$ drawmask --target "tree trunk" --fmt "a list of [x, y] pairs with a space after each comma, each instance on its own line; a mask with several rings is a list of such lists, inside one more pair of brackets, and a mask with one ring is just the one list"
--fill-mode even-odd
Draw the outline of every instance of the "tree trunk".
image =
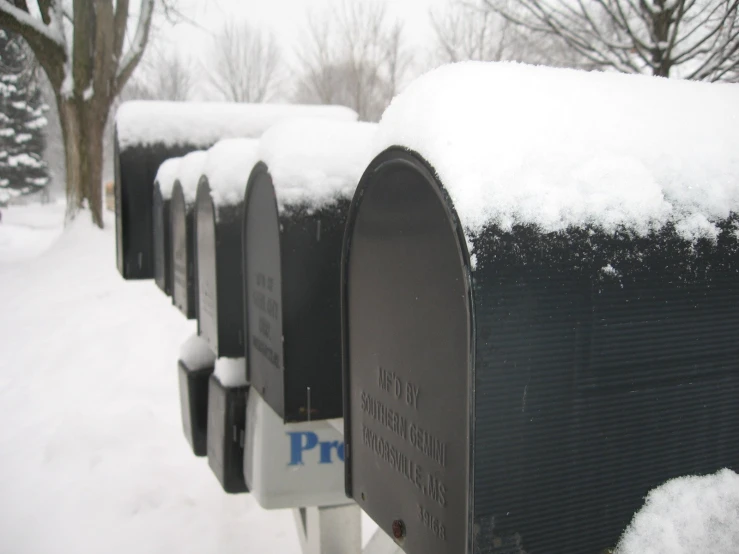
[[64, 140], [65, 152], [67, 202], [66, 217], [68, 221], [74, 218], [78, 211], [86, 206], [90, 209], [93, 223], [99, 227], [103, 227], [103, 212], [102, 183], [104, 118], [100, 114], [101, 110], [94, 102], [80, 101], [58, 97], [57, 101]]

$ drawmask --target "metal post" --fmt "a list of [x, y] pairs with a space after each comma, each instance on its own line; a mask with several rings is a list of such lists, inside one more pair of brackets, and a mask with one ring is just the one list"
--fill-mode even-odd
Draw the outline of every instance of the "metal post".
[[294, 509], [293, 512], [295, 517], [301, 548], [303, 554], [361, 554], [361, 511], [355, 503], [336, 507], [310, 507]]

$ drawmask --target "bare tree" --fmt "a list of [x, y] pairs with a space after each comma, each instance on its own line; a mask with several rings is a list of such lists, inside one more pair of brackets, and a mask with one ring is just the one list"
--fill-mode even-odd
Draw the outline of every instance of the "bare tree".
[[33, 16], [27, 0], [0, 0], [0, 25], [21, 35], [29, 45], [52, 85], [61, 123], [65, 151], [67, 198], [67, 214], [70, 219], [87, 202], [90, 206], [94, 223], [102, 227], [102, 194], [103, 134], [109, 111], [114, 99], [124, 86], [139, 62], [147, 43], [155, 0], [141, 0], [135, 32], [128, 47], [125, 48], [129, 18], [129, 0], [74, 0], [68, 3], [61, 0], [37, 0]]
[[189, 99], [194, 89], [195, 81], [193, 68], [189, 59], [174, 49], [159, 49], [150, 50], [120, 95], [121, 100], [139, 99], [150, 100], [185, 101]]
[[273, 35], [269, 32], [255, 29], [247, 22], [228, 21], [213, 38], [212, 53], [204, 67], [210, 83], [224, 100], [238, 102], [265, 102], [277, 96], [279, 83], [280, 51]]
[[303, 66], [295, 95], [297, 101], [342, 104], [353, 108], [362, 120], [376, 121], [398, 91], [409, 68], [409, 56], [404, 46], [402, 23], [389, 21], [385, 4], [363, 0], [344, 0], [340, 3], [334, 3], [329, 9], [330, 17], [323, 19], [309, 18], [309, 44], [298, 53]]
[[689, 79], [713, 81], [739, 79], [739, 0], [518, 0], [512, 3], [508, 0], [483, 0], [487, 8], [527, 31], [545, 33], [559, 38], [596, 67], [609, 68], [631, 73], [647, 73], [659, 76], [676, 76]]

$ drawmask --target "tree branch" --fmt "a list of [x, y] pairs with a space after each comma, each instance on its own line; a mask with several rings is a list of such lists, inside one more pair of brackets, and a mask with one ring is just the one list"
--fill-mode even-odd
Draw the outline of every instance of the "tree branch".
[[136, 66], [142, 57], [148, 40], [154, 4], [154, 0], [141, 0], [141, 10], [134, 39], [130, 49], [120, 62], [115, 80], [115, 86], [113, 90], [114, 95], [118, 94], [132, 74]]

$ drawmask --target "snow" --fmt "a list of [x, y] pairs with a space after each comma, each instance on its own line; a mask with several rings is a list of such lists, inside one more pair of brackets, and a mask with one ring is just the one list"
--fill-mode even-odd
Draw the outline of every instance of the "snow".
[[35, 157], [26, 153], [22, 153], [20, 154], [8, 157], [8, 165], [11, 167], [23, 166], [31, 168], [38, 168], [43, 166], [43, 162], [39, 160]]
[[83, 91], [83, 100], [88, 101], [93, 97], [94, 93], [94, 87], [92, 81], [87, 88]]
[[223, 386], [229, 388], [249, 385], [246, 376], [246, 371], [245, 358], [218, 358], [215, 363], [215, 367], [214, 374]]
[[241, 104], [233, 103], [199, 102], [130, 101], [122, 104], [115, 115], [119, 146], [123, 150], [131, 146], [162, 143], [168, 146], [187, 144], [206, 149], [223, 138], [255, 138], [260, 136], [272, 125], [287, 118], [310, 116], [347, 121], [354, 121], [357, 117], [355, 112], [343, 106], [315, 106], [283, 104]]
[[187, 204], [195, 203], [199, 181], [204, 172], [204, 169], [207, 158], [207, 151], [198, 150], [190, 153], [181, 158], [180, 165], [178, 169], [178, 181], [183, 191], [183, 196]]
[[220, 141], [208, 150], [204, 173], [207, 175], [211, 196], [215, 207], [238, 204], [243, 201], [247, 182], [251, 172], [258, 159], [257, 152], [259, 141], [255, 139], [241, 139], [235, 138]]
[[535, 67], [512, 63], [469, 62], [441, 67], [416, 80], [392, 102], [380, 121], [374, 154], [394, 145], [417, 151], [434, 167], [451, 198], [467, 234], [474, 235], [493, 222], [508, 230], [513, 224], [535, 224], [544, 232], [562, 231], [569, 226], [596, 225], [609, 232], [622, 225], [641, 235], [674, 221], [683, 237], [716, 236], [715, 222], [739, 210], [739, 85], [701, 83], [642, 76]]
[[671, 480], [650, 492], [643, 507], [635, 516], [616, 549], [614, 554], [692, 554], [699, 553], [722, 554], [735, 554], [739, 549], [739, 476], [727, 468], [714, 474], [705, 476], [689, 476]]
[[[292, 512], [262, 510], [250, 495], [226, 495], [204, 461], [192, 455], [181, 427], [176, 361], [180, 345], [195, 332], [194, 323], [183, 318], [151, 281], [123, 282], [115, 267], [115, 238], [111, 219], [103, 232], [92, 227], [90, 213], [83, 213], [62, 232], [64, 205], [4, 208], [0, 231], [0, 331], [4, 343], [0, 362], [0, 416], [6, 424], [0, 434], [0, 478], [2, 551], [18, 554], [63, 553], [160, 554], [167, 551], [182, 554], [263, 552], [300, 553]], [[19, 251], [14, 253], [4, 239], [18, 233], [22, 240], [12, 241]], [[54, 245], [40, 230], [53, 223]], [[39, 254], [36, 258], [19, 261], [31, 248]], [[23, 228], [39, 233], [28, 237]]]
[[195, 333], [186, 340], [182, 345], [180, 349], [180, 359], [190, 370], [195, 371], [213, 366], [216, 361], [216, 356], [208, 346], [206, 341], [200, 337]]
[[16, 143], [21, 144], [30, 141], [33, 137], [32, 135], [27, 133], [22, 133], [24, 134], [18, 134], [15, 138]]
[[303, 204], [315, 209], [339, 197], [351, 198], [362, 174], [372, 158], [372, 142], [377, 130], [377, 124], [352, 122], [324, 121], [313, 118], [301, 118], [278, 124], [266, 132], [260, 141], [259, 157], [267, 166], [275, 187], [279, 210], [289, 205]]
[[171, 197], [174, 184], [178, 177], [178, 173], [182, 159], [181, 157], [166, 159], [159, 167], [154, 181], [158, 184], [163, 201], [171, 198]]

